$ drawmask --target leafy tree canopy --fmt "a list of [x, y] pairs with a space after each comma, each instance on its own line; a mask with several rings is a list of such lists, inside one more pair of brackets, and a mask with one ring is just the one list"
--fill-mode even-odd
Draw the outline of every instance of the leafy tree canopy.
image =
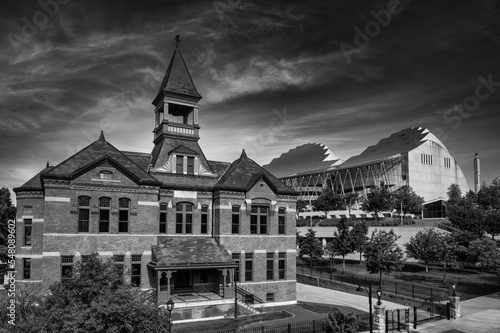
[[323, 255], [323, 247], [321, 241], [317, 239], [315, 235], [317, 233], [311, 228], [309, 228], [305, 236], [303, 236], [301, 245], [299, 249], [299, 258], [303, 258], [304, 255], [308, 256], [312, 265], [313, 260]]
[[[403, 186], [397, 190], [392, 193], [393, 199], [393, 208], [399, 211], [403, 214], [411, 213], [412, 214], [420, 214], [422, 210], [422, 206], [424, 199], [416, 194], [410, 186]], [[402, 207], [402, 212], [400, 211]]]
[[477, 202], [482, 208], [487, 209], [499, 211], [500, 209], [500, 178], [496, 177], [493, 181], [491, 185], [487, 186], [482, 186], [480, 190], [477, 195]]
[[314, 203], [315, 210], [321, 211], [325, 213], [325, 218], [328, 218], [327, 213], [333, 210], [338, 210], [345, 209], [345, 204], [344, 200], [342, 196], [334, 192], [330, 188], [326, 188]]
[[354, 252], [354, 241], [351, 233], [348, 226], [345, 218], [342, 218], [339, 222], [337, 227], [337, 231], [335, 231], [333, 237], [332, 241], [328, 245], [328, 249], [330, 253], [334, 255], [338, 255], [342, 256], [343, 260], [343, 272], [345, 272], [345, 257], [346, 255]]
[[355, 333], [359, 332], [359, 323], [357, 318], [353, 312], [346, 314], [339, 310], [335, 309], [329, 312], [327, 316], [323, 322], [323, 331], [327, 333]]
[[11, 194], [8, 188], [4, 187], [0, 189], [0, 261], [6, 262], [8, 259], [7, 255], [8, 235], [8, 220], [15, 220], [16, 216], [16, 207], [12, 205]]
[[367, 194], [367, 198], [363, 202], [361, 206], [362, 210], [368, 213], [372, 212], [376, 214], [376, 219], [378, 219], [378, 214], [379, 212], [391, 210], [393, 206], [392, 199], [392, 195], [387, 187], [375, 187]]
[[395, 234], [393, 230], [388, 232], [383, 230], [377, 231], [376, 229], [372, 234], [370, 239], [366, 246], [364, 255], [366, 262], [367, 271], [374, 274], [379, 272], [380, 278], [380, 284], [382, 284], [382, 274], [390, 274], [395, 271], [401, 270], [403, 263], [403, 257], [404, 257], [402, 249], [397, 245], [397, 241], [400, 237]]
[[426, 272], [428, 272], [428, 264], [434, 262], [438, 262], [441, 258], [445, 249], [445, 235], [433, 229], [420, 230], [416, 235], [411, 237], [408, 243], [404, 244], [408, 258], [409, 257], [424, 261]]
[[55, 283], [50, 288], [50, 293], [29, 304], [21, 314], [15, 327], [16, 332], [162, 332], [166, 331], [168, 320], [165, 315], [159, 312], [156, 302], [151, 296], [124, 283], [123, 278], [123, 272], [110, 260], [103, 262], [94, 252], [86, 263], [77, 263], [74, 267], [73, 278], [64, 283]]

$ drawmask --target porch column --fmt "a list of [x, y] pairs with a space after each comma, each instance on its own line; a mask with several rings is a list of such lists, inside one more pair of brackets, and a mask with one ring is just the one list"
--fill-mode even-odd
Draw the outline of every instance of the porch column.
[[167, 276], [167, 298], [170, 299], [171, 293], [171, 289], [170, 280], [172, 276], [173, 271], [168, 270], [166, 273], [167, 273], [166, 278]]
[[223, 289], [223, 298], [225, 298], [226, 294], [226, 283], [227, 269], [220, 269], [218, 270], [222, 272], [222, 277], [223, 283], [222, 281]]

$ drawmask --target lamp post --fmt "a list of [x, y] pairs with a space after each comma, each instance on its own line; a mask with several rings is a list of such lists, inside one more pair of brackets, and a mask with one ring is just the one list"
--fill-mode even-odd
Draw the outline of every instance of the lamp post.
[[[369, 303], [369, 323], [370, 333], [373, 333], [373, 324], [372, 304], [372, 292], [371, 285], [372, 284], [368, 285], [368, 291]], [[365, 292], [366, 290], [366, 289], [359, 286], [356, 290], [360, 292], [364, 290]]]
[[380, 288], [380, 286], [377, 290], [377, 296], [378, 302], [377, 300], [377, 305], [381, 305], [382, 304], [381, 299], [382, 292]]
[[167, 309], [169, 314], [168, 319], [168, 333], [171, 333], [172, 320], [171, 313], [174, 307], [174, 303], [171, 298], [170, 298], [168, 302], [167, 303]]
[[452, 285], [452, 296], [455, 297], [456, 297], [456, 286], [454, 282]]

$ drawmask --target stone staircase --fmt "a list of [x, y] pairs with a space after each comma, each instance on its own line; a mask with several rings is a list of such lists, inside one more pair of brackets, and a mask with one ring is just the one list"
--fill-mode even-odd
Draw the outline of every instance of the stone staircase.
[[250, 304], [245, 303], [239, 300], [237, 300], [237, 304], [252, 314], [257, 314], [261, 313], [261, 312]]

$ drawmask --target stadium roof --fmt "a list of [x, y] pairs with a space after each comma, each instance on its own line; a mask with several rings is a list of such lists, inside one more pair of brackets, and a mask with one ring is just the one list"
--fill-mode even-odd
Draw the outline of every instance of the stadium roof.
[[278, 158], [273, 159], [269, 164], [263, 166], [265, 169], [278, 178], [284, 178], [294, 176], [305, 173], [310, 173], [315, 171], [319, 171], [335, 167], [343, 162], [334, 152], [325, 145], [318, 143], [308, 143], [294, 148], [283, 154]]
[[267, 165], [263, 166], [266, 170], [270, 172], [278, 178], [285, 178], [300, 175], [324, 172], [334, 169], [339, 170], [378, 162], [392, 158], [412, 150], [416, 148], [428, 140], [434, 141], [445, 149], [444, 144], [426, 128], [418, 127], [404, 129], [381, 140], [375, 145], [370, 146], [364, 150], [361, 154], [352, 157], [344, 162], [331, 150], [325, 145], [318, 143], [311, 143], [300, 146], [290, 150], [279, 157], [274, 159]]
[[413, 127], [405, 129], [379, 141], [376, 145], [370, 146], [364, 150], [361, 154], [350, 158], [342, 164], [339, 168], [343, 169], [355, 166], [364, 165], [374, 163], [391, 158], [410, 151], [416, 148], [428, 140], [434, 141], [445, 148], [443, 144], [431, 133], [426, 128], [418, 127]]

